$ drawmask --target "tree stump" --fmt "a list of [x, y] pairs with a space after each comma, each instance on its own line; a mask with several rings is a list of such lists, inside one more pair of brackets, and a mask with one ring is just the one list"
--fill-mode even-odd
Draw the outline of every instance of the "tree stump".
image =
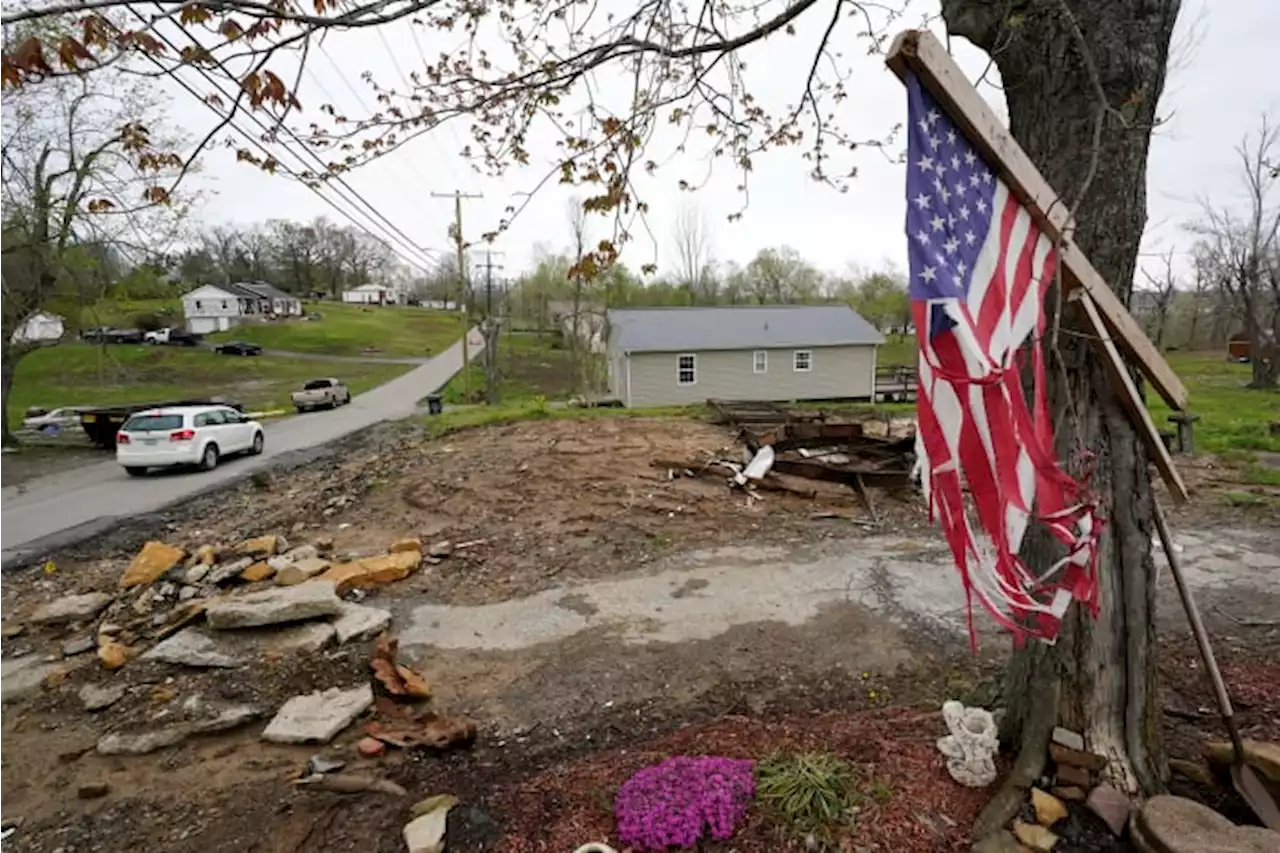
[[1176, 412], [1168, 416], [1167, 420], [1176, 425], [1176, 444], [1174, 450], [1176, 454], [1190, 455], [1195, 453], [1193, 431], [1193, 424], [1200, 419], [1199, 415], [1183, 412]]

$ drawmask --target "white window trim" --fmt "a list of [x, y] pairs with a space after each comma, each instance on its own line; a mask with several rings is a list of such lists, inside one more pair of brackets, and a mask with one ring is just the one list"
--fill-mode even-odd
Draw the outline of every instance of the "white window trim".
[[[813, 365], [813, 354], [812, 350], [793, 350], [793, 372], [811, 372]], [[807, 366], [802, 368], [798, 364], [798, 359], [801, 354], [807, 355]]]
[[[697, 355], [692, 353], [677, 354], [677, 385], [684, 387], [693, 386], [697, 384]], [[689, 382], [682, 381], [681, 376], [682, 371], [681, 364], [682, 360], [687, 358], [692, 360], [692, 366], [693, 380]]]
[[[765, 374], [768, 370], [768, 350], [757, 350], [753, 352], [753, 374]], [[763, 355], [763, 359], [759, 358]]]

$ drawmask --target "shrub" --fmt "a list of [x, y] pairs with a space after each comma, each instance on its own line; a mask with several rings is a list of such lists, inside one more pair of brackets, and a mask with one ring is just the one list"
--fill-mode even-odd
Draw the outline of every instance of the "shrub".
[[827, 753], [811, 753], [802, 755], [774, 756], [759, 763], [756, 774], [759, 799], [772, 818], [800, 837], [812, 836], [816, 840], [830, 842], [839, 828], [851, 824], [863, 797], [856, 787], [857, 779], [851, 767], [837, 756]]
[[620, 843], [648, 850], [665, 850], [669, 847], [692, 847], [706, 834], [717, 841], [730, 838], [746, 814], [754, 793], [753, 762], [719, 757], [674, 757], [636, 772], [619, 790], [613, 806]]

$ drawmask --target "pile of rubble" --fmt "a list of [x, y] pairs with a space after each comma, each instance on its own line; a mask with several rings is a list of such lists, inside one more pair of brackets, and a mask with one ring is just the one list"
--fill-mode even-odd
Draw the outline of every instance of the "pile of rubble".
[[[5, 662], [5, 701], [58, 685], [74, 671], [92, 665], [115, 672], [135, 660], [196, 669], [232, 669], [281, 653], [314, 652], [383, 634], [370, 660], [371, 678], [344, 688], [337, 687], [287, 700], [261, 733], [264, 740], [281, 743], [326, 743], [377, 704], [367, 728], [371, 741], [360, 748], [364, 755], [376, 755], [388, 746], [443, 748], [473, 740], [474, 725], [442, 719], [425, 708], [431, 694], [424, 677], [395, 660], [396, 644], [384, 634], [393, 619], [390, 611], [358, 602], [369, 588], [403, 579], [425, 564], [440, 563], [453, 549], [445, 542], [426, 548], [416, 539], [402, 539], [374, 557], [336, 559], [329, 538], [291, 548], [283, 536], [265, 535], [222, 548], [204, 544], [190, 553], [160, 541], [148, 542], [120, 575], [117, 591], [71, 594], [37, 607], [23, 625], [7, 633], [15, 637], [29, 627], [43, 634], [62, 633], [61, 654], [43, 657], [36, 653]], [[265, 710], [254, 705], [217, 706], [193, 694], [175, 714], [181, 720], [135, 732], [115, 732], [102, 736], [95, 747], [101, 755], [145, 754], [174, 745], [195, 735], [224, 731], [266, 716]], [[86, 711], [98, 712], [122, 700], [130, 687], [115, 677], [106, 683], [84, 683], [79, 694]]]
[[758, 496], [758, 491], [776, 491], [813, 499], [817, 492], [799, 481], [814, 480], [846, 485], [856, 493], [874, 520], [877, 515], [868, 489], [894, 489], [910, 487], [914, 455], [914, 436], [894, 437], [886, 424], [884, 436], [871, 435], [862, 422], [832, 422], [820, 413], [781, 410], [771, 404], [717, 404], [713, 407], [720, 422], [739, 427], [740, 460], [723, 451], [701, 460], [653, 460], [653, 466], [666, 469], [671, 480], [680, 475], [722, 477], [732, 486], [746, 491], [750, 500]]

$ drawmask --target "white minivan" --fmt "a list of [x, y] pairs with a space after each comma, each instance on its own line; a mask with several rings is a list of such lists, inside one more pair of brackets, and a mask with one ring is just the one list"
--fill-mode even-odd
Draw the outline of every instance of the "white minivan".
[[150, 468], [197, 465], [205, 471], [216, 467], [221, 457], [237, 453], [261, 454], [264, 446], [264, 432], [260, 423], [229, 406], [180, 406], [142, 411], [134, 414], [123, 425], [116, 435], [116, 458], [130, 476], [143, 476]]

